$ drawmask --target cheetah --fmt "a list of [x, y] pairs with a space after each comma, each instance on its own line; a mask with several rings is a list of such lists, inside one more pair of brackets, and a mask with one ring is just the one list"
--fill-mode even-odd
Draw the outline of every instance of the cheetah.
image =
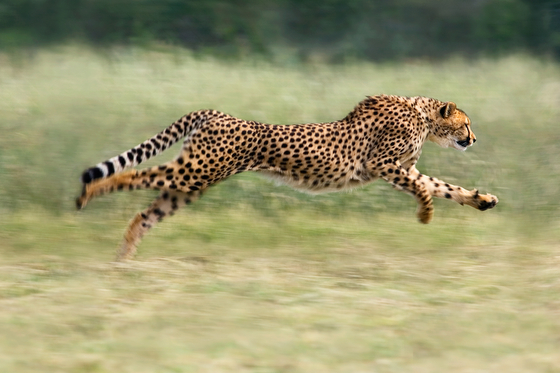
[[[450, 147], [463, 151], [476, 142], [469, 117], [452, 102], [445, 102], [425, 97], [403, 97], [391, 95], [368, 96], [340, 121], [294, 125], [272, 125], [239, 119], [216, 110], [201, 110], [185, 115], [158, 134], [135, 147], [123, 153], [84, 171], [81, 177], [82, 193], [76, 202], [78, 209], [82, 209], [93, 197], [119, 190], [152, 189], [161, 192], [149, 207], [135, 216], [126, 230], [123, 242], [117, 253], [117, 260], [132, 259], [142, 237], [155, 223], [176, 212], [181, 206], [194, 202], [210, 186], [242, 171], [255, 171], [281, 181], [295, 188], [311, 192], [330, 192], [361, 186], [380, 178], [391, 184], [395, 188], [413, 196], [418, 203], [417, 216], [421, 223], [430, 223], [434, 211], [432, 197], [450, 199], [462, 205], [468, 205], [482, 211], [492, 208], [498, 203], [498, 198], [490, 194], [480, 195], [477, 189], [468, 190], [422, 174], [415, 168], [424, 143], [429, 140], [445, 148]], [[168, 163], [141, 170], [127, 170], [162, 152], [184, 137], [184, 141], [179, 156]]]

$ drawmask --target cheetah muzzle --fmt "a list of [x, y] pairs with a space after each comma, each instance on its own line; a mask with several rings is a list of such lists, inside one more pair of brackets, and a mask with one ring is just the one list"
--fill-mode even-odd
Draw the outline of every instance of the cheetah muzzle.
[[[432, 141], [443, 147], [452, 147], [463, 151], [476, 142], [469, 117], [453, 103], [424, 97], [405, 97], [381, 95], [368, 97], [357, 105], [345, 118], [335, 122], [294, 125], [271, 125], [239, 119], [214, 110], [201, 110], [185, 115], [160, 133], [129, 150], [84, 171], [81, 178], [83, 186], [82, 193], [76, 202], [78, 209], [83, 208], [93, 197], [119, 190], [151, 189], [160, 191], [158, 198], [145, 210], [137, 214], [130, 223], [117, 256], [119, 260], [132, 258], [142, 237], [152, 226], [184, 205], [194, 202], [210, 186], [242, 171], [255, 171], [279, 180], [295, 188], [311, 192], [329, 192], [362, 186], [380, 178], [414, 197], [418, 204], [417, 216], [422, 223], [429, 223], [434, 215], [432, 197], [450, 199], [462, 205], [468, 205], [482, 211], [493, 208], [499, 200], [491, 194], [480, 195], [477, 190], [468, 190], [422, 174], [415, 167], [425, 141]], [[141, 170], [131, 168], [159, 154], [181, 139], [185, 139], [178, 157], [171, 162]]]

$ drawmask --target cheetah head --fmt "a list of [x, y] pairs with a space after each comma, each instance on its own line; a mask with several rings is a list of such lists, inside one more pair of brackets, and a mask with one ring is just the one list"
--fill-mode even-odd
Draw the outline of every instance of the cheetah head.
[[448, 102], [437, 110], [436, 116], [430, 129], [428, 140], [432, 141], [445, 148], [451, 146], [458, 150], [465, 151], [467, 147], [472, 145], [476, 142], [476, 138], [471, 128], [471, 122], [467, 115], [461, 110], [456, 108], [456, 104], [452, 102]]

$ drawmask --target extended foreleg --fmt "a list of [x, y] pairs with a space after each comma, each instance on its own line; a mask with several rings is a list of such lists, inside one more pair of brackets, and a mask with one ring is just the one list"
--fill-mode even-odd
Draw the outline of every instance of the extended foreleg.
[[462, 205], [467, 205], [482, 211], [495, 207], [498, 202], [498, 198], [494, 195], [488, 194], [481, 195], [476, 189], [472, 190], [468, 190], [459, 186], [450, 184], [436, 178], [427, 176], [420, 173], [412, 166], [408, 171], [411, 178], [415, 179], [419, 183], [423, 185], [429, 191], [430, 195], [438, 198], [449, 199], [454, 201]]
[[401, 190], [413, 196], [418, 203], [417, 216], [420, 221], [425, 224], [429, 223], [433, 216], [434, 209], [431, 195], [426, 187], [421, 183], [410, 175], [408, 171], [402, 167], [399, 161], [391, 160], [380, 162], [373, 164], [369, 164], [368, 167], [371, 173], [377, 177], [380, 177], [393, 185], [396, 189]]

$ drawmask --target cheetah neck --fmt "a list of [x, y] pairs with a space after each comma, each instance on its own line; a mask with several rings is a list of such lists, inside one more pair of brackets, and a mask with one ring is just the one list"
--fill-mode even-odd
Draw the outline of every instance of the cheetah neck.
[[419, 96], [411, 98], [413, 103], [412, 105], [418, 114], [422, 121], [422, 122], [426, 124], [429, 132], [432, 133], [434, 128], [433, 128], [438, 110], [444, 103], [438, 100], [431, 98]]

